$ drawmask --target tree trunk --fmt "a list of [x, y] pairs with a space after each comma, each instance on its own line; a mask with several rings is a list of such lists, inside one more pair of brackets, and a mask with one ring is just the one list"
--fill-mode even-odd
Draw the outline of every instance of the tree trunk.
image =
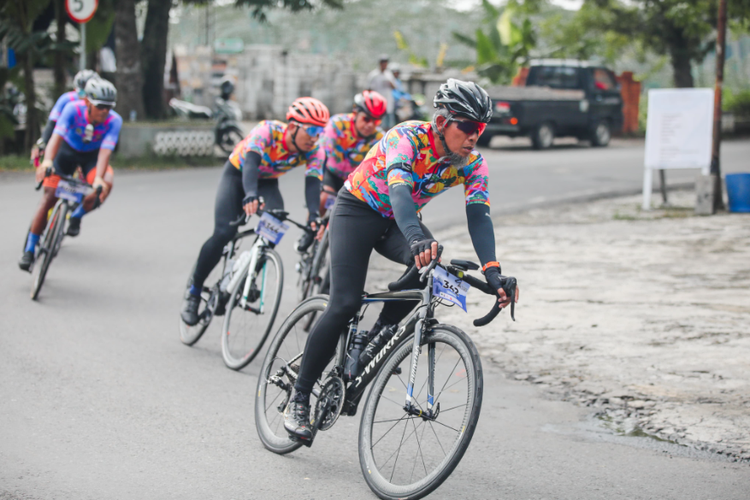
[[36, 110], [36, 97], [33, 73], [33, 57], [31, 54], [31, 50], [27, 50], [23, 56], [24, 80], [24, 88], [25, 102], [27, 107], [26, 116], [24, 150], [29, 151], [40, 134]]
[[669, 40], [670, 48], [671, 63], [673, 68], [673, 81], [676, 88], [690, 88], [694, 87], [694, 82], [691, 70], [691, 64], [693, 53], [689, 48], [696, 43], [700, 45], [700, 40], [693, 40], [686, 37], [683, 31], [671, 26], [672, 35]]
[[167, 40], [169, 24], [169, 14], [172, 4], [172, 0], [149, 0], [144, 33], [141, 45], [141, 61], [143, 68], [143, 96], [147, 118], [158, 119], [165, 117], [164, 88], [164, 73], [167, 49]]
[[139, 47], [135, 15], [135, 0], [117, 0], [116, 4], [115, 27], [115, 39], [117, 66], [116, 76], [118, 95], [116, 109], [127, 121], [132, 111], [135, 111], [137, 117], [142, 119], [144, 115], [142, 92], [142, 78]]
[[[54, 85], [55, 93], [54, 97], [56, 98], [65, 92], [66, 86], [66, 58], [63, 51], [55, 50], [53, 71], [54, 75]], [[62, 43], [66, 40], [65, 31], [66, 21], [65, 0], [55, 0], [56, 32], [56, 43]]]

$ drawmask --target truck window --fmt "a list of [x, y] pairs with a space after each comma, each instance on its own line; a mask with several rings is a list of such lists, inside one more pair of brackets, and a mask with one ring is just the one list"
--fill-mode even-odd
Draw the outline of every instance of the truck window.
[[579, 73], [578, 68], [561, 66], [541, 66], [533, 68], [533, 76], [527, 85], [545, 86], [556, 89], [577, 89], [581, 88], [579, 81]]
[[600, 90], [604, 91], [616, 89], [616, 84], [607, 70], [599, 68], [593, 69], [594, 86], [596, 90]]

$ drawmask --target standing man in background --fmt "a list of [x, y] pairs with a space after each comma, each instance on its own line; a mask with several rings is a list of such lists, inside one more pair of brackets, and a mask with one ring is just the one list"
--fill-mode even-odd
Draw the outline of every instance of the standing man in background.
[[387, 113], [383, 129], [388, 130], [395, 125], [394, 113], [395, 109], [395, 104], [393, 94], [393, 90], [396, 86], [396, 82], [394, 76], [388, 68], [389, 56], [384, 54], [379, 57], [379, 68], [372, 71], [368, 76], [368, 90], [374, 91], [385, 97], [387, 102]]

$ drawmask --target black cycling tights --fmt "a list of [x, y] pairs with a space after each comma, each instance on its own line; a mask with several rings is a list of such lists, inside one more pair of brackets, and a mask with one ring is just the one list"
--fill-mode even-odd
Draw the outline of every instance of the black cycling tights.
[[[333, 355], [341, 332], [347, 327], [348, 322], [360, 308], [370, 256], [373, 249], [390, 260], [407, 265], [414, 262], [409, 246], [394, 220], [385, 218], [343, 188], [339, 193], [330, 220], [330, 264], [331, 279], [330, 298], [326, 309], [308, 337], [295, 389], [300, 393], [309, 394]], [[395, 324], [402, 320], [416, 305], [415, 301], [386, 302], [380, 316], [381, 324]], [[422, 229], [427, 237], [433, 237], [423, 224]]]
[[[243, 213], [242, 201], [245, 195], [240, 170], [227, 161], [222, 174], [218, 187], [215, 205], [215, 225], [213, 235], [206, 241], [201, 249], [195, 269], [193, 279], [193, 285], [199, 288], [203, 286], [205, 280], [220, 260], [224, 246], [232, 240], [239, 229], [235, 226], [230, 226], [229, 223], [238, 219]], [[278, 179], [258, 179], [258, 194], [265, 200], [265, 210], [284, 209], [283, 199], [278, 186]]]

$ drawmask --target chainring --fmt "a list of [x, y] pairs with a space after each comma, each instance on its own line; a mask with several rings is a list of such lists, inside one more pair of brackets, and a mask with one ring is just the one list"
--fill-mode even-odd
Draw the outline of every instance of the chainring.
[[318, 430], [324, 431], [330, 429], [337, 420], [341, 413], [343, 406], [345, 395], [345, 386], [344, 382], [340, 377], [332, 376], [326, 382], [322, 388], [315, 407], [315, 416], [313, 424]]

